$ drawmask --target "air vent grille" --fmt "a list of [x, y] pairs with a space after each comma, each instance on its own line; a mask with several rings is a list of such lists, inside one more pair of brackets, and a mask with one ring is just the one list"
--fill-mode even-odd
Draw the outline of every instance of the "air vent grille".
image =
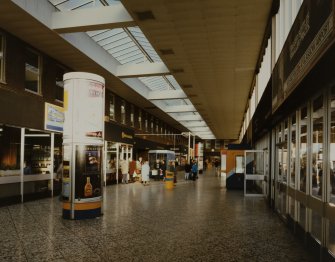
[[159, 50], [162, 55], [170, 55], [174, 54], [174, 51], [171, 49], [161, 49]]
[[153, 11], [148, 10], [147, 11], [135, 12], [135, 14], [136, 14], [139, 21], [151, 20], [155, 20], [155, 18], [152, 12]]

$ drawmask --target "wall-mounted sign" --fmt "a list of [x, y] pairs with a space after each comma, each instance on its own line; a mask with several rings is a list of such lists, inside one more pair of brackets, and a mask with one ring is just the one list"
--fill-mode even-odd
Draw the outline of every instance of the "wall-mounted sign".
[[317, 1], [313, 0], [305, 0], [302, 5], [284, 45], [273, 71], [272, 86], [272, 112], [276, 111], [283, 102], [293, 91], [320, 58], [322, 53], [329, 47], [333, 38], [334, 30], [334, 0], [328, 0]]
[[133, 139], [133, 136], [125, 133], [126, 132], [122, 132], [121, 135], [122, 140], [124, 138]]
[[59, 132], [63, 132], [64, 120], [64, 110], [63, 108], [52, 104], [46, 103], [45, 104], [45, 113], [44, 126], [45, 130], [55, 131]]

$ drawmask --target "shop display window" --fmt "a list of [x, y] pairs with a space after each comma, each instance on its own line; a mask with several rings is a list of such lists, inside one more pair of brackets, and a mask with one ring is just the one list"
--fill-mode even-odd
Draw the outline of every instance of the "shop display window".
[[15, 176], [20, 176], [20, 157], [21, 135], [21, 129], [19, 128], [2, 125], [0, 125], [0, 178], [4, 177]]
[[299, 181], [299, 190], [303, 192], [306, 192], [306, 184], [307, 164], [307, 107], [303, 107], [300, 111], [300, 134], [299, 159], [300, 163], [299, 176], [300, 174]]
[[328, 248], [332, 253], [334, 257], [335, 255], [335, 223], [333, 222], [329, 222], [329, 237], [328, 244]]
[[5, 40], [5, 36], [0, 33], [0, 81], [4, 82], [5, 80], [5, 45], [6, 41]]
[[330, 160], [329, 167], [329, 180], [327, 180], [329, 184], [329, 191], [328, 189], [329, 195], [329, 202], [335, 204], [335, 87], [331, 90], [330, 115], [330, 120], [331, 118], [330, 124], [329, 147], [330, 145], [329, 152], [329, 162]]
[[312, 221], [311, 226], [311, 233], [316, 240], [321, 241], [322, 227], [322, 218], [320, 214], [315, 211], [311, 210], [311, 217]]
[[312, 178], [311, 176], [312, 195], [316, 197], [321, 198], [322, 194], [322, 190], [323, 162], [323, 131], [324, 119], [323, 100], [323, 96], [321, 95], [313, 101], [312, 120], [312, 167], [311, 172]]
[[291, 117], [291, 135], [290, 154], [291, 152], [290, 159], [290, 186], [293, 188], [295, 188], [295, 181], [296, 163], [296, 157], [297, 136], [296, 138], [297, 134], [296, 114], [294, 113]]
[[305, 229], [306, 219], [306, 208], [304, 204], [303, 203], [299, 203], [299, 209], [298, 207], [299, 215], [298, 222], [303, 229]]
[[50, 134], [32, 130], [26, 130], [25, 138], [24, 161], [24, 175], [31, 175], [44, 174], [42, 175], [50, 174], [51, 168], [50, 170], [51, 162], [51, 136]]
[[32, 92], [37, 94], [41, 94], [41, 80], [40, 82], [41, 77], [41, 73], [42, 57], [38, 54], [30, 49], [26, 49], [25, 52], [24, 56], [25, 60], [25, 89]]

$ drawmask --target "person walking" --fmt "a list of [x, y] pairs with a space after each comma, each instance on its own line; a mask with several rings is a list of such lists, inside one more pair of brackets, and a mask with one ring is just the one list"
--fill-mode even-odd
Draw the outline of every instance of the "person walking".
[[192, 173], [192, 178], [194, 182], [197, 178], [198, 168], [196, 160], [193, 160], [193, 164], [191, 169]]

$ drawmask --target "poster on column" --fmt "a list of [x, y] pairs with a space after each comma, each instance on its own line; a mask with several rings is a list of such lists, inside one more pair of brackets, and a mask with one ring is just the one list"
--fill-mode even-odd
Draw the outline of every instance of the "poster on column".
[[[65, 117], [73, 120], [65, 122], [64, 131], [64, 138], [75, 138], [78, 140], [93, 139], [100, 140], [103, 138], [104, 122], [104, 83], [86, 79], [70, 79], [65, 81], [65, 96], [64, 100]], [[72, 129], [71, 126], [71, 121], [72, 123]]]
[[101, 163], [102, 159], [101, 157], [102, 151], [102, 147], [97, 145], [77, 145], [76, 148], [75, 177], [76, 175], [75, 194], [75, 199], [84, 199], [97, 197], [101, 197]]

